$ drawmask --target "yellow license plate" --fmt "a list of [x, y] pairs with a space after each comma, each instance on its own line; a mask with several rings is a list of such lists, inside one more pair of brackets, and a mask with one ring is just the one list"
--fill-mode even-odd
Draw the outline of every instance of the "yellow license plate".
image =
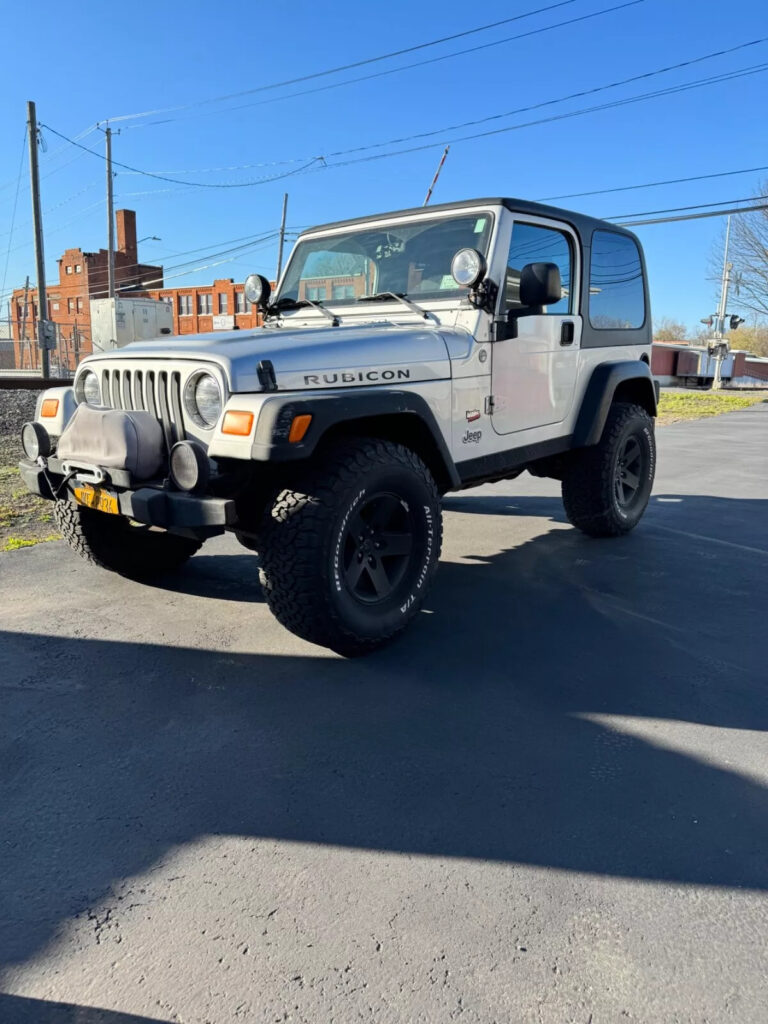
[[119, 507], [116, 495], [102, 489], [86, 485], [82, 485], [74, 487], [73, 492], [77, 502], [85, 506], [99, 510], [107, 513], [119, 515]]

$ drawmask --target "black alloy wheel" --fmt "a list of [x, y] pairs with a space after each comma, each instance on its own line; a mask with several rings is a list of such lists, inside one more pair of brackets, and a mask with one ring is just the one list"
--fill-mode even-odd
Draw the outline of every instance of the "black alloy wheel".
[[630, 434], [623, 441], [618, 452], [614, 476], [614, 481], [616, 500], [621, 508], [628, 511], [632, 509], [642, 491], [643, 461], [643, 451], [636, 435]]
[[347, 526], [343, 540], [343, 572], [345, 585], [352, 596], [364, 604], [376, 604], [387, 600], [400, 584], [407, 572], [414, 547], [414, 525], [411, 512], [406, 503], [392, 493], [379, 493], [372, 496], [359, 507]]

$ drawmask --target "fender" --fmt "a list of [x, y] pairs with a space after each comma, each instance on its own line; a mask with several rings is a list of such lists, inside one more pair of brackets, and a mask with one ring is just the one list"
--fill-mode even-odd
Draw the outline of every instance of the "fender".
[[585, 391], [573, 435], [573, 448], [597, 444], [602, 434], [610, 407], [618, 391], [645, 408], [651, 416], [655, 416], [657, 409], [657, 393], [649, 365], [642, 359], [601, 363], [594, 370]]
[[[460, 477], [442, 433], [431, 409], [421, 395], [394, 389], [378, 390], [368, 388], [357, 392], [351, 391], [341, 394], [315, 394], [306, 397], [295, 394], [271, 398], [264, 403], [257, 422], [252, 449], [252, 458], [257, 461], [283, 462], [310, 458], [327, 431], [337, 427], [374, 418], [393, 417], [393, 422], [402, 421], [404, 416], [418, 419], [421, 432], [427, 431], [435, 450], [434, 455], [439, 461], [441, 470], [454, 489], [460, 485]], [[305, 439], [298, 443], [288, 443], [288, 433], [293, 418], [300, 414], [311, 414], [313, 418]]]

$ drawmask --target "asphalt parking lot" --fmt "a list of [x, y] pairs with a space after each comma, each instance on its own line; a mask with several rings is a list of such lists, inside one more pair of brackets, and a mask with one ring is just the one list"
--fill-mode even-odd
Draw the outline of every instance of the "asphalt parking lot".
[[358, 1021], [571, 1024], [630, 1022], [764, 1022], [768, 1003], [768, 626], [768, 404], [741, 412], [660, 429], [659, 473], [649, 513], [632, 536], [611, 542], [586, 539], [565, 524], [556, 484], [527, 477], [447, 498], [445, 554], [428, 607], [404, 640], [367, 660], [348, 661], [291, 637], [271, 619], [260, 597], [254, 557], [228, 537], [212, 541], [161, 590], [90, 569], [58, 541], [0, 556], [0, 961], [0, 1022], [97, 1024]]

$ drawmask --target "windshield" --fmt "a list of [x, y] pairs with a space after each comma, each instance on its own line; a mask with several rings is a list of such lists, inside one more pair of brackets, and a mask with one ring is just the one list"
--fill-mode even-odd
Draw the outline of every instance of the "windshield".
[[456, 216], [406, 222], [387, 228], [371, 228], [363, 225], [321, 238], [299, 242], [293, 254], [277, 299], [342, 304], [352, 304], [367, 296], [388, 292], [426, 299], [460, 298], [469, 290], [458, 286], [451, 275], [451, 262], [456, 252], [463, 248], [474, 248], [486, 256], [493, 222], [491, 214], [483, 212]]

